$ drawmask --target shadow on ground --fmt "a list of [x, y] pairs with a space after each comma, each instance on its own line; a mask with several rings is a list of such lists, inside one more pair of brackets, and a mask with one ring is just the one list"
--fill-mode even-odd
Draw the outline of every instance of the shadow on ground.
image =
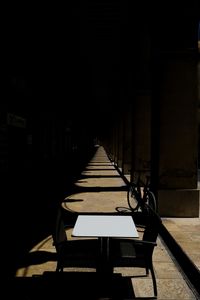
[[7, 173], [0, 176], [1, 186], [0, 194], [1, 204], [1, 226], [2, 230], [1, 249], [1, 257], [4, 258], [2, 264], [2, 273], [8, 278], [13, 278], [18, 267], [22, 265], [27, 254], [33, 247], [52, 233], [56, 215], [57, 207], [66, 194], [70, 194], [73, 188], [73, 185], [84, 169], [88, 162], [94, 154], [97, 149], [92, 149], [86, 153], [82, 151], [74, 157], [67, 161], [49, 161], [47, 162], [36, 160], [31, 168], [26, 168], [21, 165], [16, 163], [11, 165]]
[[23, 300], [28, 299], [28, 300], [43, 299], [67, 299], [71, 300], [84, 299], [90, 300], [101, 299], [134, 299], [134, 294], [131, 283], [130, 278], [123, 277], [119, 274], [113, 274], [112, 278], [99, 278], [99, 274], [98, 276], [97, 273], [89, 272], [65, 272], [61, 273], [49, 272], [44, 272], [44, 274], [40, 276], [36, 275], [32, 277], [16, 278], [11, 280], [12, 291], [12, 295], [15, 295], [15, 298]]

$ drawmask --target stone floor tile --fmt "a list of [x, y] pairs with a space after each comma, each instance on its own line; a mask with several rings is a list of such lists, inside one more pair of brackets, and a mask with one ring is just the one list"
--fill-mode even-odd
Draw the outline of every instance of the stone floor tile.
[[[182, 299], [196, 299], [196, 298], [191, 290], [187, 285], [182, 279], [157, 279], [158, 296], [157, 298], [158, 300], [163, 299], [177, 299], [175, 300]], [[134, 278], [133, 280], [132, 278], [134, 292], [137, 298], [138, 297], [153, 297], [153, 288], [152, 281], [149, 277], [149, 279], [143, 278]]]
[[175, 278], [183, 279], [183, 278], [179, 270], [178, 270], [176, 265], [172, 262], [162, 262], [158, 261], [160, 262], [154, 263], [154, 267], [156, 276], [156, 278], [163, 279], [177, 279]]
[[194, 242], [188, 241], [190, 242], [184, 241], [179, 241], [180, 246], [182, 247], [187, 254], [196, 254], [200, 253], [200, 242]]

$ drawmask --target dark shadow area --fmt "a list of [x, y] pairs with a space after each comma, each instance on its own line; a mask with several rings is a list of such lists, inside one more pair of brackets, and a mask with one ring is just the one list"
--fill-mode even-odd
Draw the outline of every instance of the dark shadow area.
[[76, 186], [72, 191], [73, 193], [90, 192], [112, 192], [123, 191], [127, 191], [127, 186], [116, 186], [102, 187], [98, 186], [84, 187]]
[[24, 256], [22, 260], [21, 260], [19, 265], [18, 266], [18, 267], [23, 268], [33, 265], [36, 265], [44, 263], [50, 261], [57, 261], [57, 257], [56, 253], [52, 253], [52, 252], [40, 250], [41, 251], [34, 251], [25, 255]]
[[105, 161], [96, 161], [96, 159], [94, 163], [92, 162], [89, 163], [88, 166], [110, 166], [110, 162], [105, 163]]
[[16, 271], [27, 256], [27, 253], [38, 243], [52, 234], [52, 229], [54, 225], [56, 211], [57, 207], [65, 196], [66, 192], [70, 194], [73, 189], [73, 185], [81, 173], [96, 151], [96, 149], [92, 148], [86, 152], [84, 151], [72, 159], [61, 162], [51, 161], [45, 162], [37, 159], [31, 168], [25, 168], [16, 162], [9, 168], [9, 172], [1, 176], [1, 227], [3, 231], [2, 236], [1, 256], [6, 258], [2, 264], [2, 271], [7, 279], [14, 276]]
[[65, 199], [61, 202], [65, 203], [64, 202], [70, 203], [77, 202], [82, 202], [85, 200], [81, 199], [76, 199], [70, 198], [69, 199]]
[[[43, 275], [39, 276], [36, 275], [32, 277], [20, 278], [19, 277], [11, 280], [9, 286], [12, 287], [12, 295], [14, 295], [14, 299], [28, 300], [37, 299], [71, 299], [69, 300], [78, 299], [90, 299], [92, 300], [104, 298], [120, 300], [127, 299], [134, 299], [134, 294], [131, 283], [131, 279], [123, 277], [119, 274], [113, 274], [113, 276], [108, 278], [100, 278], [97, 273], [89, 272], [65, 272], [61, 273], [49, 272], [44, 272]], [[8, 291], [5, 295], [8, 296]]]

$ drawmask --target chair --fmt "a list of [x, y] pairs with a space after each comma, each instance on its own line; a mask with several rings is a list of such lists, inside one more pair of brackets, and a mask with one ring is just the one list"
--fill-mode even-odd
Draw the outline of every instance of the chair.
[[63, 272], [63, 269], [68, 268], [93, 268], [97, 269], [98, 255], [98, 250], [99, 248], [97, 239], [91, 239], [69, 240], [67, 237], [66, 231], [66, 227], [64, 223], [64, 218], [62, 208], [59, 208], [57, 214], [54, 228], [52, 236], [53, 238], [53, 245], [55, 246], [57, 255], [57, 263], [56, 272]]
[[154, 248], [157, 245], [156, 242], [161, 224], [162, 223], [159, 215], [152, 210], [148, 210], [148, 214], [144, 215], [144, 213], [137, 212], [132, 215], [135, 223], [138, 227], [142, 226], [144, 230], [142, 238], [137, 240], [135, 239], [127, 239], [129, 238], [117, 239], [119, 238], [112, 239], [111, 244], [112, 261], [113, 267], [133, 267], [144, 268], [146, 271], [146, 276], [148, 276], [150, 270], [153, 284], [154, 296], [157, 297], [157, 288], [156, 279], [153, 266], [153, 260], [152, 260]]

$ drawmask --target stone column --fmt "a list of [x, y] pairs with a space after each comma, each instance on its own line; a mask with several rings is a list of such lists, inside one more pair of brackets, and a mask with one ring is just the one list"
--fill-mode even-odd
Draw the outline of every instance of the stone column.
[[123, 124], [124, 122], [123, 131], [123, 138], [124, 136], [123, 143], [123, 163], [122, 170], [124, 175], [129, 175], [131, 171], [132, 157], [132, 124], [133, 120], [132, 109], [132, 104], [127, 105], [127, 109], [128, 108], [124, 113], [124, 119]]
[[118, 153], [117, 164], [120, 170], [122, 171], [123, 157], [123, 119], [121, 116], [118, 121], [119, 122], [118, 127]]
[[199, 194], [197, 189], [198, 133], [198, 124], [197, 105], [198, 101], [197, 92], [197, 66], [193, 55], [189, 52], [181, 53], [163, 53], [162, 62], [163, 69], [162, 72], [163, 77], [160, 88], [159, 111], [160, 109], [159, 122], [159, 129], [158, 176], [158, 203], [159, 213], [163, 216], [190, 217], [197, 217], [199, 213]]
[[113, 154], [113, 159], [115, 164], [117, 164], [118, 156], [118, 138], [119, 140], [118, 133], [118, 128], [116, 124], [113, 124], [113, 134], [114, 136], [113, 143], [114, 144], [113, 151], [114, 149]]
[[147, 91], [140, 91], [137, 95], [135, 101], [133, 111], [134, 109], [133, 116], [133, 156], [132, 171], [142, 171], [143, 180], [145, 180], [145, 176], [150, 172], [150, 158], [151, 160], [150, 154], [151, 146], [150, 148], [151, 134], [151, 94]]

